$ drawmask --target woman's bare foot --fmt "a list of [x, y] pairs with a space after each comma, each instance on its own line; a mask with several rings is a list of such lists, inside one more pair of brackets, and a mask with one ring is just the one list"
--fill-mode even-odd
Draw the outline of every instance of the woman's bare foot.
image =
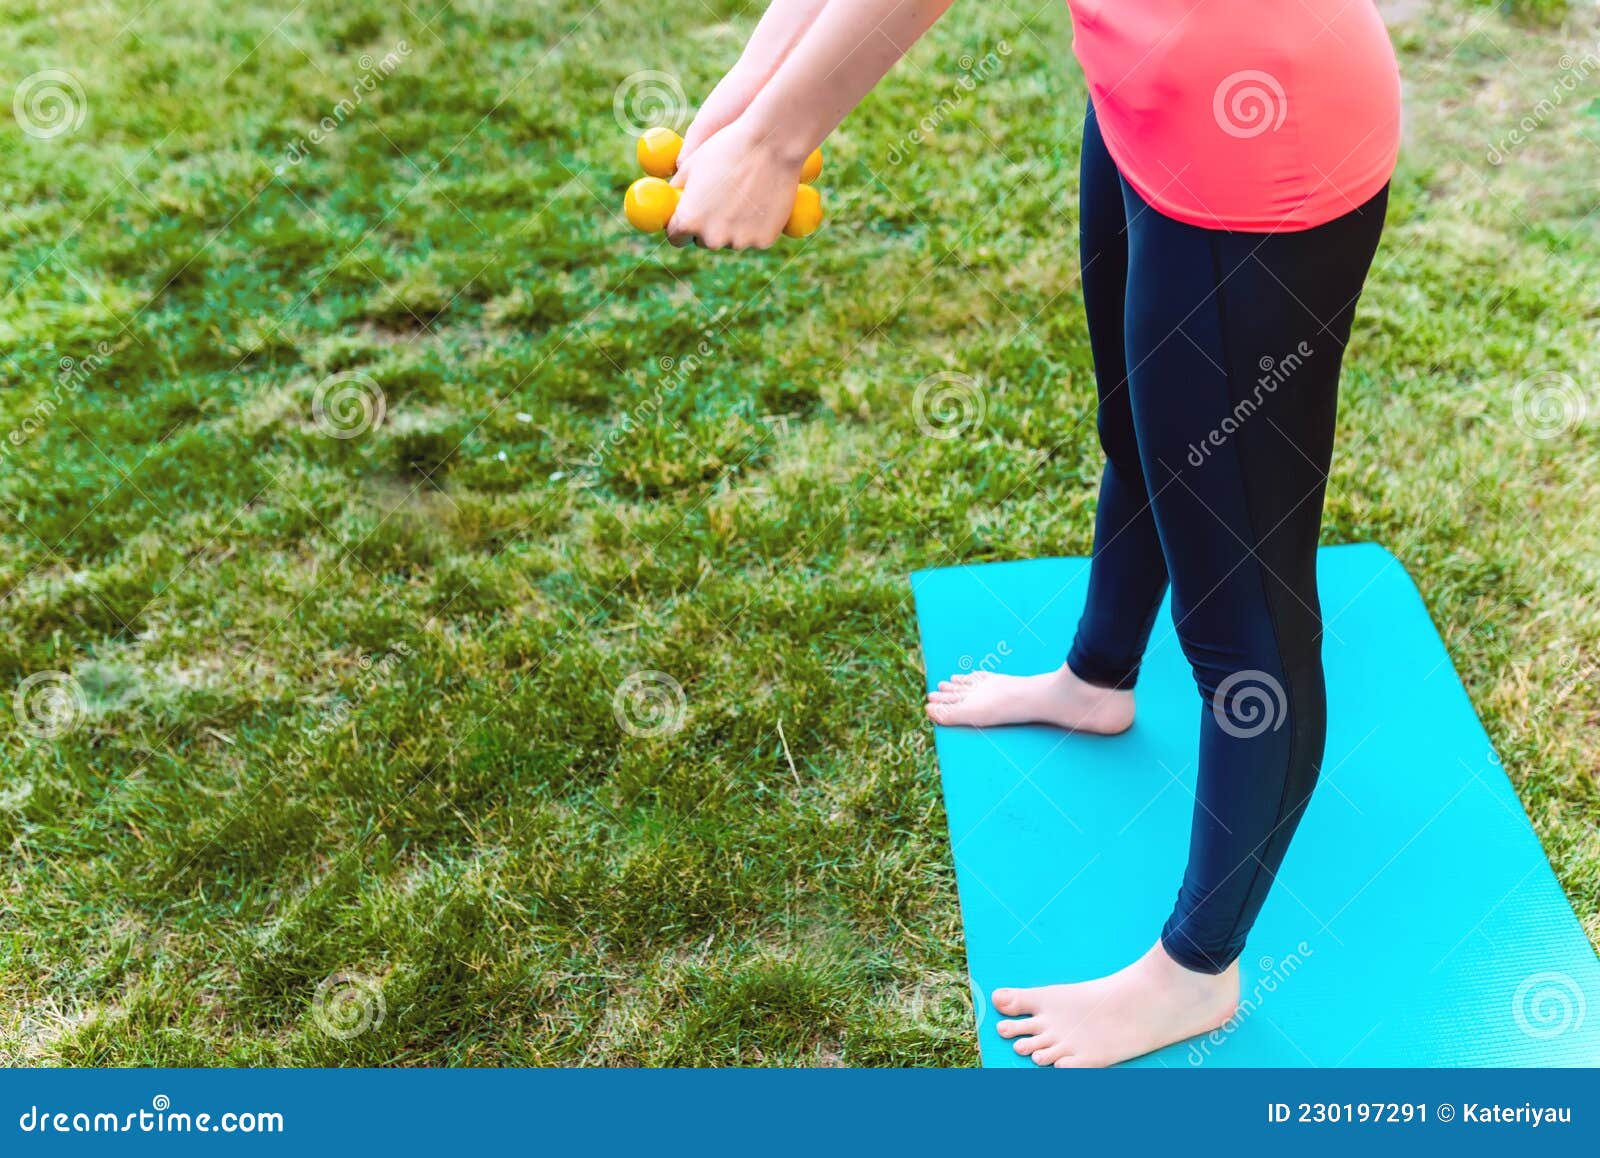
[[992, 996], [996, 1009], [1014, 1019], [999, 1022], [1000, 1036], [1016, 1040], [1014, 1050], [1041, 1066], [1084, 1068], [1109, 1066], [1220, 1027], [1235, 1014], [1240, 986], [1237, 961], [1217, 976], [1191, 971], [1173, 961], [1159, 942], [1141, 958], [1114, 974], [1087, 982], [1022, 989], [997, 989]]
[[1112, 735], [1124, 731], [1133, 723], [1134, 699], [1131, 690], [1108, 689], [1085, 683], [1064, 663], [1057, 671], [1031, 676], [1012, 676], [983, 671], [952, 676], [927, 696], [926, 713], [936, 725], [983, 727], [1033, 723], [1046, 724], [1070, 730]]

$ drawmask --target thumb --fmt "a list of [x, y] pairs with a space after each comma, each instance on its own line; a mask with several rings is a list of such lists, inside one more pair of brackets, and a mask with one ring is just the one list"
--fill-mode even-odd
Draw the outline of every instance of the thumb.
[[706, 119], [703, 115], [696, 118], [684, 135], [678, 158], [678, 163], [680, 168], [700, 145], [711, 135], [712, 130], [710, 126], [706, 125]]
[[719, 92], [723, 86], [720, 81], [707, 96], [683, 136], [683, 143], [680, 150], [680, 164], [684, 161], [707, 139], [723, 126], [726, 119], [720, 112]]
[[684, 165], [705, 142], [732, 122], [735, 116], [719, 103], [715, 89], [685, 133], [679, 155], [679, 166]]

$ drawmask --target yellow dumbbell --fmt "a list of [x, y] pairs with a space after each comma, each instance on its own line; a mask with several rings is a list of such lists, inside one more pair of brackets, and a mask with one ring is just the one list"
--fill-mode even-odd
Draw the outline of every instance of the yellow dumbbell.
[[[625, 196], [624, 213], [630, 224], [641, 232], [652, 233], [664, 230], [675, 212], [679, 198], [679, 190], [663, 179], [647, 175], [631, 184]], [[805, 238], [819, 228], [824, 216], [820, 193], [811, 185], [800, 185], [797, 189], [794, 203], [783, 231], [788, 237]]]
[[[679, 191], [667, 181], [676, 170], [677, 159], [683, 143], [680, 136], [669, 128], [654, 127], [641, 134], [636, 145], [636, 158], [647, 175], [631, 184], [625, 196], [624, 213], [631, 225], [643, 232], [659, 232], [666, 227], [677, 207]], [[814, 232], [821, 224], [823, 213], [820, 193], [808, 183], [820, 175], [824, 163], [819, 147], [811, 153], [803, 164], [794, 204], [783, 232], [790, 237], [803, 238]]]
[[636, 157], [641, 167], [648, 176], [664, 179], [672, 177], [676, 169], [676, 164], [683, 142], [682, 138], [670, 128], [655, 127], [645, 131], [638, 139], [636, 146]]
[[823, 219], [823, 210], [820, 192], [810, 184], [801, 184], [797, 189], [794, 203], [784, 229], [785, 234], [793, 238], [805, 238], [817, 230]]
[[624, 201], [624, 213], [630, 224], [641, 232], [651, 233], [663, 231], [677, 208], [680, 192], [663, 178], [648, 176], [632, 182], [626, 193]]
[[[677, 160], [683, 144], [682, 138], [673, 130], [663, 127], [655, 127], [645, 131], [638, 139], [636, 146], [636, 157], [642, 169], [650, 176], [669, 180], [675, 172]], [[812, 184], [824, 168], [822, 152], [819, 146], [805, 159], [800, 176], [801, 183]]]

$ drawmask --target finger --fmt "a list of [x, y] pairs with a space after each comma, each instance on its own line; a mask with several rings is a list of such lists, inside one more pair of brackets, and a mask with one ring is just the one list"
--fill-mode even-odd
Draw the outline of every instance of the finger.
[[714, 131], [710, 123], [710, 117], [706, 114], [715, 94], [714, 88], [683, 134], [679, 157], [680, 161], [696, 148]]
[[692, 125], [684, 137], [676, 162], [677, 170], [681, 171], [709, 134], [700, 130], [698, 122]]
[[694, 214], [685, 211], [681, 203], [666, 226], [667, 238], [673, 246], [681, 248], [693, 241], [696, 228]]
[[694, 151], [728, 123], [727, 118], [714, 110], [714, 106], [718, 106], [717, 91], [714, 89], [684, 135], [679, 157], [679, 165], [683, 164]]

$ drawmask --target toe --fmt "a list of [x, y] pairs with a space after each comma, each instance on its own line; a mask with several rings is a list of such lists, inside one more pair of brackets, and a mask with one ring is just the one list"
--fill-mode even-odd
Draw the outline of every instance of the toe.
[[964, 685], [958, 683], [948, 679], [940, 681], [937, 691], [948, 693], [961, 691]]
[[937, 691], [928, 694], [927, 699], [929, 703], [959, 703], [963, 697], [958, 693], [946, 691]]
[[1016, 1053], [1024, 1057], [1036, 1054], [1036, 1052], [1055, 1047], [1055, 1039], [1045, 1035], [1037, 1035], [1020, 1038], [1013, 1043], [1013, 1048]]
[[1002, 1037], [1011, 1038], [1026, 1035], [1034, 1035], [1039, 1033], [1043, 1027], [1041, 1022], [1036, 1017], [1018, 1020], [1007, 1020], [999, 1022], [997, 1028]]
[[953, 710], [953, 705], [942, 703], [928, 703], [925, 709], [926, 714], [930, 720], [936, 724], [944, 725], [950, 723], [950, 717]]
[[1037, 1066], [1052, 1066], [1068, 1055], [1066, 1043], [1052, 1043], [1031, 1053], [1031, 1059]]
[[1085, 1055], [1066, 1053], [1054, 1060], [1051, 1064], [1056, 1068], [1102, 1068], [1102, 1063]]
[[992, 995], [992, 1002], [998, 1011], [1009, 1016], [1020, 1016], [1032, 1014], [1035, 1010], [1026, 990], [1002, 988], [994, 991]]

